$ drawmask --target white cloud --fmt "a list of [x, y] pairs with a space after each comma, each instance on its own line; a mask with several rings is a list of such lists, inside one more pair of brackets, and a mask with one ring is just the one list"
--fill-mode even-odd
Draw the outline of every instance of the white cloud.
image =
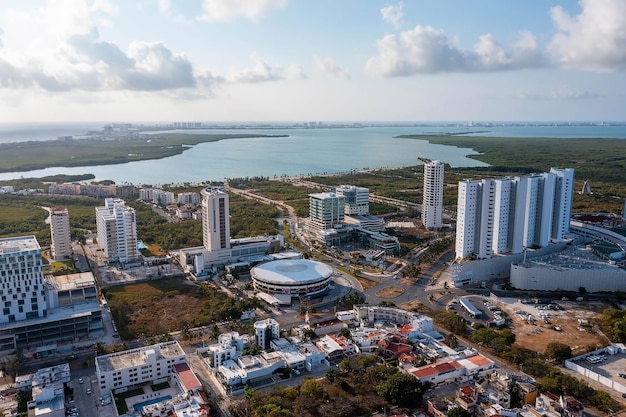
[[198, 17], [199, 20], [229, 20], [241, 16], [253, 20], [257, 20], [268, 11], [272, 9], [281, 8], [286, 5], [287, 0], [204, 0], [203, 5], [204, 14]]
[[567, 68], [586, 70], [602, 72], [626, 69], [626, 0], [579, 0], [582, 10], [577, 16], [572, 17], [562, 7], [558, 6], [551, 9], [551, 17], [559, 32], [553, 37], [548, 49], [558, 60], [561, 65]]
[[1, 37], [2, 36], [4, 32], [2, 28], [0, 26], [0, 48], [4, 47], [3, 46], [3, 43]]
[[230, 75], [227, 80], [232, 83], [253, 83], [275, 81], [285, 79], [284, 70], [281, 66], [273, 66], [263, 61], [259, 55], [254, 52], [250, 57], [255, 63], [255, 67], [244, 69]]
[[398, 36], [390, 34], [376, 41], [378, 55], [370, 58], [366, 64], [366, 70], [369, 74], [387, 77], [408, 76], [418, 74], [427, 74], [453, 72], [483, 72], [500, 71], [544, 67], [545, 63], [542, 53], [538, 48], [534, 36], [528, 32], [522, 32], [518, 41], [508, 50], [496, 41], [491, 34], [482, 35], [473, 50], [464, 49], [460, 47], [442, 31], [431, 27], [418, 25], [414, 29], [402, 32]]
[[350, 74], [348, 70], [344, 68], [337, 66], [332, 58], [320, 58], [316, 56], [314, 58], [318, 68], [319, 69], [324, 72], [328, 75], [335, 78], [343, 78], [347, 79], [350, 78]]
[[390, 24], [397, 29], [400, 25], [402, 23], [402, 19], [404, 15], [403, 8], [405, 3], [400, 3], [397, 5], [390, 5], [385, 7], [380, 10], [382, 17], [384, 21]]
[[308, 75], [305, 72], [303, 66], [300, 64], [291, 64], [287, 69], [287, 79], [294, 80], [308, 79]]
[[588, 91], [582, 91], [566, 86], [561, 86], [550, 91], [537, 93], [529, 92], [523, 92], [519, 93], [519, 96], [524, 99], [539, 101], [565, 101], [578, 100], [597, 99], [602, 97], [600, 94]]
[[112, 4], [110, 0], [94, 0], [94, 1], [91, 7], [91, 10], [96, 11], [98, 11], [111, 14], [117, 12], [118, 10], [118, 6], [113, 4]]

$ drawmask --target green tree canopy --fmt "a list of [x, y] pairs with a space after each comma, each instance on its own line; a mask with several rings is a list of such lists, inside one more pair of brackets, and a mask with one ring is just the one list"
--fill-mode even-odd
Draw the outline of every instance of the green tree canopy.
[[376, 387], [377, 392], [392, 404], [408, 407], [414, 407], [421, 401], [424, 390], [423, 384], [416, 378], [412, 375], [404, 373], [397, 373], [392, 375], [386, 380], [378, 384]]

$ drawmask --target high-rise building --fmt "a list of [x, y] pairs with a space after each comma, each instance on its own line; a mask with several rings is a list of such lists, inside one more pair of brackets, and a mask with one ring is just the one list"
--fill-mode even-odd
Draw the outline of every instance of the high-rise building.
[[71, 258], [72, 253], [70, 227], [68, 210], [64, 207], [53, 207], [50, 211], [51, 246], [51, 255], [54, 260], [63, 260]]
[[203, 242], [206, 249], [210, 252], [230, 248], [229, 200], [227, 191], [222, 187], [207, 187], [201, 191], [202, 199], [202, 214]]
[[573, 169], [560, 170], [552, 169], [549, 173], [537, 174], [529, 176], [492, 180], [488, 179], [471, 181], [467, 180], [459, 183], [457, 215], [457, 235], [455, 248], [457, 258], [472, 256], [480, 258], [490, 258], [493, 254], [520, 253], [526, 248], [545, 247], [551, 242], [562, 242], [569, 231], [574, 175]]
[[134, 262], [139, 259], [139, 252], [137, 246], [137, 240], [136, 217], [134, 209], [126, 206], [124, 201], [120, 199], [106, 198], [104, 207], [96, 207], [97, 239], [100, 247], [110, 262], [119, 262], [123, 263]]
[[442, 226], [443, 200], [444, 172], [444, 163], [436, 160], [424, 163], [423, 198], [422, 211], [421, 216], [422, 224], [428, 229], [440, 229]]
[[344, 210], [345, 215], [353, 216], [358, 215], [366, 216], [369, 215], [369, 189], [364, 187], [360, 187], [352, 185], [341, 185], [330, 190], [338, 195], [344, 196], [346, 200]]
[[40, 246], [34, 236], [25, 236], [0, 239], [0, 279], [2, 283], [0, 287], [0, 293], [3, 309], [0, 315], [0, 323], [9, 323], [29, 319], [45, 317], [47, 308]]
[[551, 168], [550, 173], [555, 175], [555, 195], [553, 211], [552, 231], [551, 236], [552, 240], [560, 242], [563, 241], [565, 234], [569, 233], [573, 194], [574, 180], [574, 169], [565, 169]]
[[343, 222], [345, 218], [345, 212], [344, 208], [346, 203], [346, 198], [342, 195], [331, 192], [325, 193], [315, 193], [309, 195], [310, 209], [310, 227], [315, 230], [320, 230], [331, 229]]

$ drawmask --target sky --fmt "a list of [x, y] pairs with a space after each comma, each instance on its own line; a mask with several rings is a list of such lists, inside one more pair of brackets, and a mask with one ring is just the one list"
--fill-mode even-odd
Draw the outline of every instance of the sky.
[[351, 0], [1, 0], [0, 5], [0, 123], [53, 122], [287, 121], [291, 122], [378, 121], [626, 121], [626, 0], [407, 0], [401, 1]]

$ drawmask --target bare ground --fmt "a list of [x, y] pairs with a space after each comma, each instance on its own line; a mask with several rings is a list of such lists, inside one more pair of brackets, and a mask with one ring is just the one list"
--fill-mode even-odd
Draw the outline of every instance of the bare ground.
[[[606, 303], [586, 301], [581, 302], [559, 301], [558, 303], [565, 310], [541, 310], [536, 308], [534, 304], [523, 304], [514, 299], [504, 299], [494, 303], [508, 314], [512, 321], [514, 332], [516, 336], [516, 344], [537, 352], [543, 352], [550, 342], [558, 342], [563, 343], [571, 347], [574, 355], [583, 353], [590, 346], [603, 346], [607, 343], [605, 338], [594, 330], [589, 323], [600, 316], [602, 310], [608, 307]], [[531, 314], [535, 317], [535, 324], [530, 324], [519, 316], [515, 311]], [[540, 317], [540, 311], [550, 315], [547, 320]], [[584, 320], [585, 326], [579, 326], [579, 319]]]
[[393, 286], [389, 286], [381, 290], [376, 293], [376, 296], [383, 298], [395, 298], [401, 295], [405, 292], [403, 288]]

